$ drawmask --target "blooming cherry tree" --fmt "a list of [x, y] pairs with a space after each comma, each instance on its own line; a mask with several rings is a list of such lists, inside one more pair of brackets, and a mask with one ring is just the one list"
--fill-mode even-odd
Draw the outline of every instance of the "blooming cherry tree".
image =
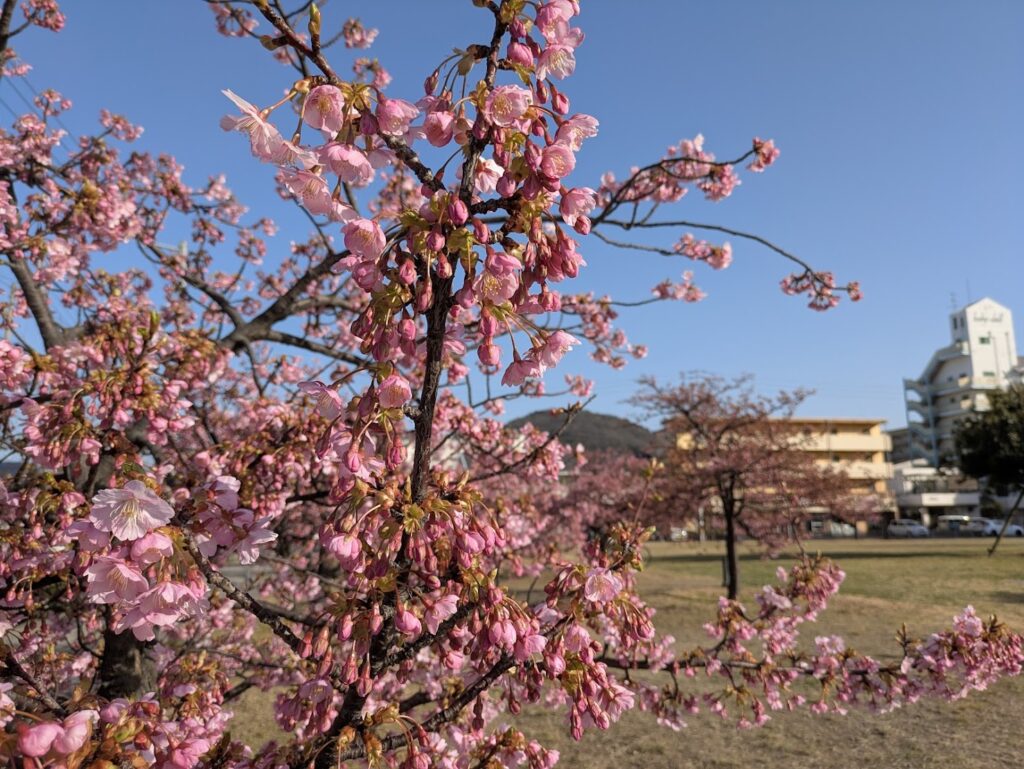
[[[614, 300], [571, 289], [585, 263], [580, 238], [589, 234], [631, 248], [608, 232], [665, 228], [680, 245], [653, 249], [725, 267], [733, 251], [686, 235], [699, 225], [658, 216], [693, 190], [714, 201], [733, 194], [741, 166], [763, 172], [779, 153], [761, 138], [733, 160], [719, 161], [698, 138], [681, 142], [659, 159], [584, 187], [571, 185], [577, 155], [599, 129], [598, 118], [573, 112], [566, 87], [584, 37], [575, 0], [479, 0], [479, 40], [426, 70], [422, 93], [389, 95], [387, 69], [362, 54], [378, 33], [355, 19], [326, 18], [314, 3], [209, 1], [217, 30], [283, 63], [281, 101], [255, 105], [225, 82], [225, 130], [242, 134], [238, 149], [275, 168], [278, 191], [309, 214], [310, 234], [284, 248], [270, 219], [251, 216], [220, 176], [189, 183], [175, 159], [131, 148], [142, 129], [105, 111], [95, 136], [71, 137], [57, 120], [71, 102], [49, 90], [0, 134], [0, 265], [12, 279], [0, 316], [0, 436], [17, 469], [2, 479], [0, 753], [29, 767], [112, 767], [553, 766], [558, 756], [513, 726], [524, 702], [545, 702], [565, 713], [571, 734], [608, 726], [629, 708], [642, 707], [672, 727], [702, 708], [758, 724], [778, 708], [891, 707], [929, 693], [953, 698], [1021, 668], [1021, 638], [967, 610], [950, 631], [904, 644], [902, 659], [891, 666], [846, 652], [840, 639], [821, 638], [812, 653], [797, 647], [799, 628], [822, 611], [843, 575], [828, 562], [801, 562], [760, 594], [756, 611], [722, 600], [706, 648], [681, 650], [657, 631], [635, 585], [646, 528], [625, 515], [600, 538], [573, 549], [550, 509], [569, 448], [531, 427], [507, 431], [498, 419], [504, 399], [542, 395], [568, 350], [584, 344], [597, 360], [617, 366], [646, 352], [617, 329]], [[3, 78], [26, 74], [11, 41], [30, 28], [59, 31], [66, 21], [55, 0], [4, 0], [0, 14]], [[231, 738], [232, 703], [252, 689], [261, 690], [287, 741], [248, 745]], [[821, 310], [856, 289], [768, 244], [799, 267], [782, 285]], [[636, 667], [676, 678], [703, 672], [721, 685], [710, 695], [638, 681], [621, 673]], [[701, 297], [689, 274], [654, 288], [650, 301]], [[544, 596], [525, 600], [510, 587], [509, 576], [542, 579]], [[821, 682], [821, 698], [809, 703], [791, 685], [802, 677]], [[172, 220], [190, 233], [180, 247], [162, 240]], [[566, 390], [582, 396], [591, 386], [570, 374]]]

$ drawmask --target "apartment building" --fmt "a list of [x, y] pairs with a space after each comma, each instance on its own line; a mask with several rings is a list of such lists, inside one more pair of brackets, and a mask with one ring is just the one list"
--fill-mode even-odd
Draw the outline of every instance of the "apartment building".
[[957, 424], [968, 414], [988, 409], [988, 396], [993, 390], [1005, 388], [1020, 372], [1011, 311], [990, 298], [983, 298], [950, 314], [951, 344], [935, 351], [921, 375], [915, 379], [903, 379], [909, 439], [909, 460], [923, 460], [933, 468], [951, 464], [955, 452], [954, 433]]
[[819, 464], [828, 465], [843, 472], [852, 480], [857, 491], [866, 495], [875, 494], [885, 510], [892, 506], [888, 483], [893, 476], [893, 468], [886, 455], [892, 450], [891, 438], [883, 429], [886, 420], [859, 418], [833, 418], [793, 417], [785, 421], [798, 437], [797, 444], [801, 450], [809, 452]]

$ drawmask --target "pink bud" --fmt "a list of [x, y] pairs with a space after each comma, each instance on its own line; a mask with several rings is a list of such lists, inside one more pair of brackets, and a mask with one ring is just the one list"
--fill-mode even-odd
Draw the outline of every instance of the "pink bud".
[[469, 211], [464, 201], [459, 198], [453, 197], [449, 202], [447, 208], [447, 213], [450, 221], [455, 225], [460, 226], [468, 220], [469, 216]]
[[396, 611], [395, 622], [395, 628], [401, 633], [411, 638], [418, 636], [422, 631], [421, 623], [414, 613], [410, 611], [404, 605], [400, 605]]
[[511, 61], [524, 67], [531, 67], [534, 63], [534, 57], [528, 46], [518, 42], [513, 42], [509, 44], [507, 52], [507, 58]]

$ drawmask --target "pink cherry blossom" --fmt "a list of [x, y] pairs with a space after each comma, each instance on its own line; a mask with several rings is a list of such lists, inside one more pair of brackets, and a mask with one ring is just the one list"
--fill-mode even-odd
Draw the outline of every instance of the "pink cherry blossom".
[[412, 103], [399, 99], [393, 99], [382, 96], [377, 106], [376, 116], [380, 131], [385, 134], [395, 136], [400, 136], [408, 130], [410, 122], [419, 114], [419, 110]]
[[529, 358], [525, 359], [516, 358], [507, 368], [502, 378], [502, 384], [508, 386], [521, 385], [528, 378], [539, 377], [543, 372], [541, 365], [535, 360]]
[[337, 132], [342, 128], [345, 119], [344, 108], [344, 97], [340, 89], [332, 85], [321, 85], [312, 89], [306, 96], [303, 106], [303, 120], [313, 128], [331, 132]]
[[283, 140], [277, 129], [265, 119], [261, 112], [254, 106], [229, 90], [224, 90], [223, 93], [240, 108], [243, 114], [239, 117], [227, 116], [221, 119], [220, 126], [227, 131], [239, 131], [245, 133], [249, 136], [253, 154], [263, 160], [271, 160], [278, 146]]
[[450, 143], [454, 135], [455, 117], [449, 110], [438, 110], [427, 113], [424, 123], [424, 130], [428, 142], [435, 147], [443, 147]]
[[173, 555], [174, 549], [172, 539], [157, 531], [152, 531], [133, 542], [130, 552], [133, 561], [143, 566], [150, 565]]
[[573, 73], [576, 65], [575, 56], [573, 48], [566, 45], [550, 45], [542, 52], [537, 62], [537, 77], [543, 80], [551, 76], [560, 79], [564, 79]]
[[378, 398], [380, 405], [384, 408], [400, 408], [412, 398], [411, 388], [407, 380], [399, 374], [392, 373], [382, 381], [378, 389]]
[[75, 752], [83, 746], [90, 735], [99, 715], [97, 711], [89, 709], [75, 712], [66, 718], [62, 725], [62, 733], [55, 737], [52, 746], [56, 752], [65, 755]]
[[493, 192], [499, 180], [504, 173], [504, 169], [494, 160], [487, 158], [482, 158], [477, 162], [475, 178], [475, 188], [479, 193]]
[[593, 569], [588, 573], [585, 584], [584, 594], [588, 601], [604, 603], [612, 600], [620, 594], [623, 589], [623, 582], [617, 574], [606, 569]]
[[333, 204], [330, 191], [326, 181], [323, 177], [310, 171], [299, 169], [291, 169], [282, 171], [281, 178], [284, 184], [296, 197], [309, 212], [318, 215], [328, 214], [332, 209]]
[[559, 211], [564, 221], [571, 226], [575, 226], [579, 217], [585, 217], [597, 204], [595, 191], [588, 187], [572, 188], [562, 196], [559, 205]]
[[355, 219], [344, 227], [344, 240], [346, 248], [362, 260], [374, 261], [380, 257], [385, 246], [386, 240], [383, 230], [376, 221], [367, 219]]
[[344, 411], [345, 403], [335, 388], [329, 387], [318, 381], [302, 382], [297, 385], [301, 391], [315, 398], [317, 411], [327, 419], [334, 420]]
[[532, 104], [532, 95], [530, 91], [514, 85], [506, 85], [495, 88], [488, 97], [486, 104], [486, 113], [492, 122], [496, 125], [504, 127], [512, 126], [523, 117]]
[[448, 594], [427, 606], [424, 616], [424, 621], [428, 631], [432, 634], [436, 634], [440, 623], [452, 616], [457, 610], [458, 600], [456, 595]]
[[571, 173], [575, 166], [575, 156], [569, 147], [561, 144], [552, 144], [543, 150], [539, 169], [548, 177], [555, 179], [560, 179]]
[[561, 330], [557, 330], [545, 338], [543, 345], [537, 351], [537, 359], [544, 367], [555, 367], [568, 351], [574, 346], [580, 344], [580, 340]]
[[320, 149], [320, 159], [326, 166], [344, 182], [350, 183], [356, 186], [363, 186], [369, 183], [374, 178], [374, 170], [367, 156], [360, 150], [354, 146], [335, 142], [331, 142]]
[[87, 592], [92, 602], [109, 604], [123, 602], [131, 602], [150, 588], [149, 582], [136, 565], [112, 556], [99, 556], [85, 571], [87, 582]]
[[138, 539], [153, 529], [168, 524], [175, 514], [173, 508], [157, 496], [141, 481], [134, 480], [127, 482], [123, 488], [102, 490], [94, 497], [90, 519], [99, 531], [110, 532], [119, 539], [128, 541]]
[[583, 140], [597, 135], [599, 122], [590, 115], [580, 114], [575, 114], [560, 125], [555, 136], [555, 143], [564, 144], [574, 151], [578, 151], [582, 148]]
[[53, 722], [44, 722], [28, 726], [22, 726], [18, 740], [18, 748], [25, 756], [38, 758], [46, 755], [50, 750], [55, 740], [64, 733], [61, 725]]

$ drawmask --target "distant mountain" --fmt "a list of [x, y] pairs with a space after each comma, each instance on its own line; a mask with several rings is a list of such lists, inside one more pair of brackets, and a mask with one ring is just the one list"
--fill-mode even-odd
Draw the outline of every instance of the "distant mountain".
[[[572, 445], [582, 444], [587, 451], [601, 451], [608, 450], [640, 456], [651, 456], [656, 435], [642, 426], [622, 418], [588, 411], [583, 411], [575, 416], [570, 424], [560, 436], [561, 442]], [[553, 414], [549, 411], [538, 411], [506, 423], [509, 428], [516, 428], [528, 423], [545, 432], [554, 433], [566, 422], [567, 414]]]

